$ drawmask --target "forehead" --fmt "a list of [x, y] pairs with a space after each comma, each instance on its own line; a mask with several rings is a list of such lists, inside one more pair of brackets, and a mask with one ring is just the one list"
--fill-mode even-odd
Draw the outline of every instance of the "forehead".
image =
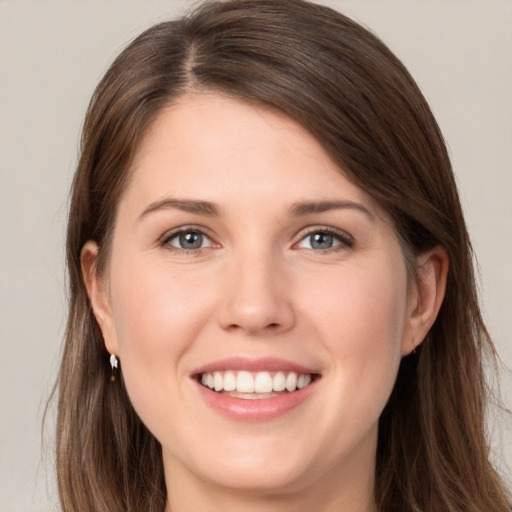
[[136, 153], [131, 170], [131, 179], [126, 196], [137, 196], [141, 202], [154, 201], [157, 196], [182, 194], [198, 196], [205, 200], [220, 201], [244, 196], [245, 200], [279, 195], [281, 202], [300, 200], [313, 196], [320, 196], [324, 199], [333, 194], [342, 194], [367, 203], [373, 203], [369, 196], [345, 177], [342, 171], [331, 159], [314, 137], [298, 123], [283, 114], [255, 104], [214, 93], [200, 93], [183, 96], [162, 110], [147, 131]]

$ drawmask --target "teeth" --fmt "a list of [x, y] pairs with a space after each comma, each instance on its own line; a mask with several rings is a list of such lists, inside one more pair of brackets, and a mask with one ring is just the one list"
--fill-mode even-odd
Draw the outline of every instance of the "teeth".
[[255, 391], [254, 384], [254, 379], [252, 375], [248, 372], [244, 371], [240, 371], [237, 376], [236, 385], [236, 391], [241, 392], [248, 393], [252, 393]]
[[284, 373], [283, 372], [279, 372], [274, 375], [273, 382], [273, 387], [274, 391], [284, 391], [286, 388], [286, 377]]
[[256, 374], [254, 388], [255, 393], [268, 393], [273, 391], [273, 380], [269, 373], [265, 372], [261, 372]]
[[213, 376], [214, 386], [215, 391], [219, 391], [223, 389], [223, 378], [220, 372], [214, 372]]
[[253, 373], [246, 371], [214, 371], [216, 372], [202, 374], [200, 380], [202, 385], [218, 392], [224, 391], [231, 392], [235, 396], [240, 393], [245, 394], [253, 394], [256, 398], [261, 394], [267, 394], [275, 392], [281, 392], [285, 390], [292, 392], [307, 386], [312, 382], [312, 374], [298, 374], [295, 372], [277, 372], [273, 375], [269, 372], [259, 372]]
[[311, 375], [307, 374], [303, 374], [305, 375], [300, 375], [297, 381], [297, 386], [300, 390], [301, 389], [305, 387], [311, 383]]
[[287, 376], [286, 383], [286, 389], [290, 392], [295, 390], [296, 389], [297, 381], [297, 375], [293, 372]]
[[237, 385], [236, 384], [236, 377], [234, 373], [229, 371], [224, 373], [224, 384], [223, 389], [226, 391], [232, 391], [236, 390]]

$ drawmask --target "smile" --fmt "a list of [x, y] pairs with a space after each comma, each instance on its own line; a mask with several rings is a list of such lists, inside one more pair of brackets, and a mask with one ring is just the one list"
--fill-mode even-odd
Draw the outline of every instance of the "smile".
[[299, 373], [292, 371], [284, 371], [270, 372], [266, 371], [252, 372], [242, 370], [238, 371], [218, 371], [202, 373], [199, 377], [201, 384], [205, 387], [218, 393], [228, 394], [233, 397], [245, 399], [262, 399], [271, 398], [283, 393], [291, 393], [309, 386], [313, 380], [314, 375], [309, 373]]
[[293, 410], [303, 408], [302, 404], [307, 403], [319, 388], [322, 375], [313, 367], [307, 367], [282, 359], [273, 357], [251, 358], [237, 356], [211, 362], [192, 371], [190, 375], [201, 400], [212, 410], [231, 421], [244, 422], [264, 422], [283, 417]]

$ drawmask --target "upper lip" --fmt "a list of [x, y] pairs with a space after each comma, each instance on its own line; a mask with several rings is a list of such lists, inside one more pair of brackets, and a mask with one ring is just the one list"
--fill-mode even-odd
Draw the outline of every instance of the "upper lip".
[[196, 376], [205, 373], [210, 373], [216, 371], [225, 371], [230, 370], [235, 371], [239, 370], [253, 372], [267, 371], [272, 372], [282, 371], [287, 372], [294, 372], [302, 374], [315, 374], [319, 372], [296, 363], [284, 359], [273, 357], [247, 358], [249, 357], [232, 357], [215, 361], [199, 367], [192, 372], [192, 376]]

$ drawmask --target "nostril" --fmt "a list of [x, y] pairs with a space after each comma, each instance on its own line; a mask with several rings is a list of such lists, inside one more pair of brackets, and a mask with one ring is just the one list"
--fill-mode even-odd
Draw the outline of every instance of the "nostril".
[[231, 332], [243, 331], [250, 335], [267, 333], [274, 335], [292, 328], [295, 322], [294, 312], [291, 304], [284, 300], [273, 301], [266, 297], [261, 297], [257, 299], [244, 297], [228, 297], [226, 301], [220, 305], [217, 314], [217, 318], [220, 326], [224, 329]]

